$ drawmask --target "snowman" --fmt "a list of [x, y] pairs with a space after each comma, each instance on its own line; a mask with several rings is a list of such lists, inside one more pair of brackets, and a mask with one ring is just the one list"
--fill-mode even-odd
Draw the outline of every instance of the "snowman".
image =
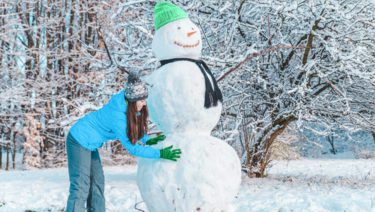
[[150, 212], [184, 212], [199, 211], [216, 212], [229, 211], [232, 200], [239, 190], [241, 181], [241, 168], [239, 159], [234, 149], [225, 142], [209, 135], [219, 120], [222, 108], [222, 94], [213, 75], [205, 63], [199, 59], [201, 54], [202, 44], [201, 34], [198, 28], [189, 18], [184, 10], [169, 2], [158, 2], [154, 9], [156, 31], [153, 40], [152, 47], [157, 59], [161, 62], [162, 66], [153, 72], [146, 81], [154, 85], [149, 92], [147, 103], [150, 113], [150, 118], [167, 137], [165, 140], [151, 147], [159, 149], [173, 145], [173, 148], [182, 149], [181, 157], [177, 162], [142, 158], [138, 158], [137, 184], [141, 193], [142, 197]]

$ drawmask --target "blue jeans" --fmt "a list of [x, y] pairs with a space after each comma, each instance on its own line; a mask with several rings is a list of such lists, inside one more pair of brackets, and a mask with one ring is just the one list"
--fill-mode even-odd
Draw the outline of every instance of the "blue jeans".
[[66, 147], [67, 153], [69, 174], [70, 186], [66, 212], [85, 212], [85, 204], [87, 201], [87, 212], [105, 212], [104, 182], [104, 174], [98, 150], [91, 151], [81, 146], [73, 137], [69, 132], [66, 142]]

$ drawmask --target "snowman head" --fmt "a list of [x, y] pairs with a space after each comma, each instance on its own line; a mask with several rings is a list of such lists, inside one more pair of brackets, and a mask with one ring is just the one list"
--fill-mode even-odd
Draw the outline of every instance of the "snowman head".
[[169, 2], [160, 2], [156, 4], [154, 11], [155, 17], [155, 22], [156, 32], [152, 43], [152, 47], [154, 52], [156, 56], [159, 60], [163, 60], [175, 58], [187, 58], [198, 59], [201, 53], [202, 45], [201, 34], [199, 28], [192, 22], [190, 20], [186, 13], [180, 8], [173, 4]]

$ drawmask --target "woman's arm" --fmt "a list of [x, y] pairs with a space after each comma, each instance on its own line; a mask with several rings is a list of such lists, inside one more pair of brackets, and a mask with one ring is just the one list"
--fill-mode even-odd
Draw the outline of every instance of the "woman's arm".
[[146, 133], [145, 133], [144, 137], [141, 139], [139, 140], [143, 143], [146, 144], [147, 141], [151, 139]]
[[[120, 118], [114, 126], [114, 131], [122, 144], [128, 150], [131, 155], [146, 158], [160, 158], [160, 151], [159, 149], [155, 149], [151, 147], [144, 146], [137, 143], [134, 146], [128, 138], [126, 134], [126, 120]], [[141, 139], [142, 143], [145, 140], [151, 139], [146, 135]]]

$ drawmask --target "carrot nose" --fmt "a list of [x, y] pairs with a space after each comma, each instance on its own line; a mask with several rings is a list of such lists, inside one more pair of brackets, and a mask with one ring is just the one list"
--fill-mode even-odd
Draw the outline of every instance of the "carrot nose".
[[193, 31], [195, 32], [191, 32], [187, 34], [188, 36], [189, 37], [197, 32], [198, 31]]

